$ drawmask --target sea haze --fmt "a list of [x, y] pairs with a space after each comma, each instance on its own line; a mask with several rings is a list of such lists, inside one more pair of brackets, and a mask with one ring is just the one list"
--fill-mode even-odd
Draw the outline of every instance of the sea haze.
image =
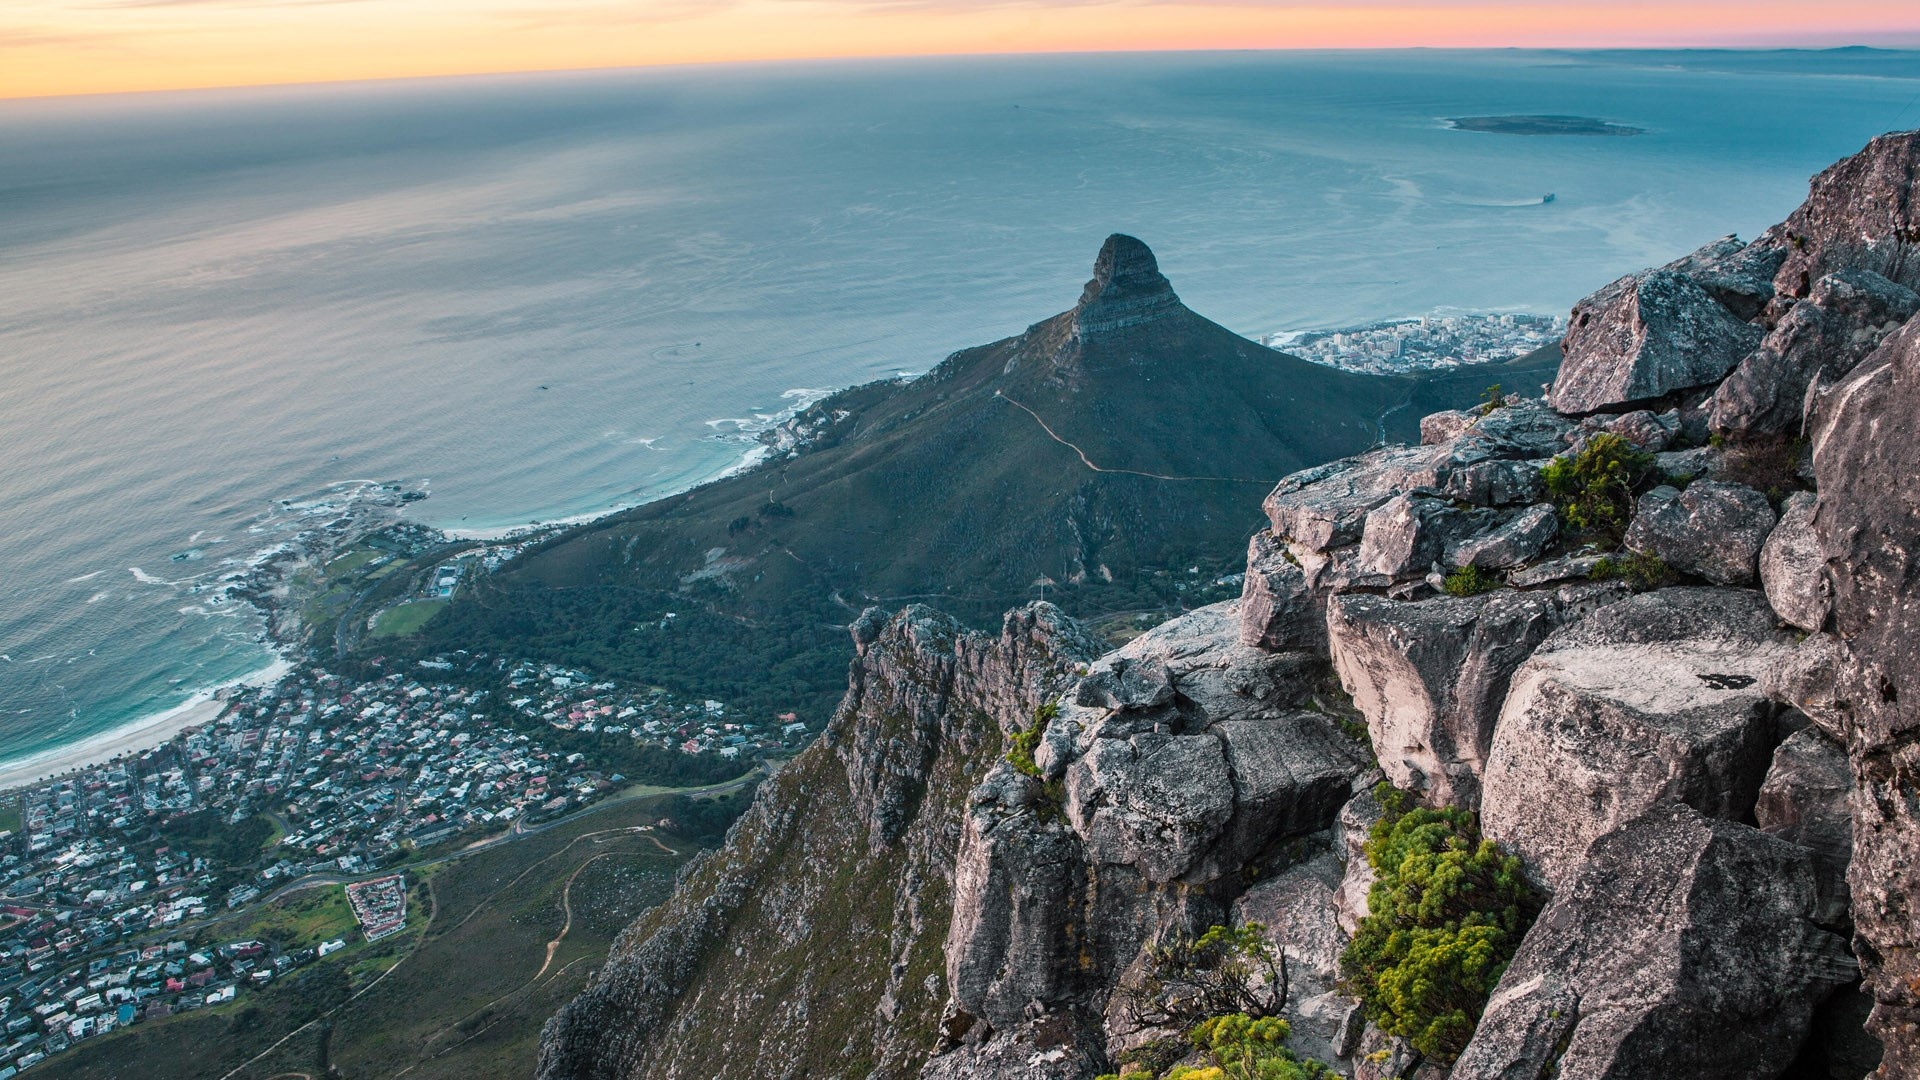
[[[326, 515], [354, 481], [396, 481], [432, 492], [410, 515], [440, 527], [491, 527], [598, 512], [692, 485], [739, 462], [757, 430], [816, 391], [930, 366], [952, 350], [1007, 335], [1069, 304], [1107, 232], [1141, 235], [1192, 307], [1246, 334], [1340, 326], [1443, 309], [1557, 311], [1609, 279], [1734, 231], [1750, 236], [1798, 203], [1808, 175], [1885, 129], [1920, 124], [1920, 66], [1911, 54], [1610, 54], [1421, 52], [1062, 57], [707, 68], [0, 103], [0, 759], [46, 749], [166, 708], [267, 661], [256, 616], [217, 599], [219, 578]], [[1449, 131], [1446, 116], [1587, 115], [1646, 130], [1632, 138], [1528, 137]]]

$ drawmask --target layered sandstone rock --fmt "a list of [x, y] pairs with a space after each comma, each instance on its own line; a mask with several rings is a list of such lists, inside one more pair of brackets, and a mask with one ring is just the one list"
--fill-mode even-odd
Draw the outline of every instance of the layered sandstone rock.
[[1515, 674], [1494, 731], [1481, 800], [1485, 835], [1520, 855], [1541, 882], [1556, 889], [1578, 872], [1591, 841], [1658, 804], [1680, 801], [1714, 817], [1739, 820], [1749, 817], [1775, 747], [1785, 735], [1759, 681], [1792, 650], [1758, 593], [1726, 589], [1667, 589], [1612, 604], [1553, 634]]
[[[1920, 892], [1920, 501], [1914, 495], [1920, 473], [1920, 322], [1911, 321], [1821, 401], [1812, 434], [1820, 493], [1814, 520], [1833, 585], [1834, 668], [1831, 702], [1851, 757], [1854, 786], [1853, 856], [1849, 875], [1855, 923], [1869, 989], [1875, 1000], [1871, 1028], [1885, 1041], [1886, 1057], [1880, 1075], [1892, 1078], [1920, 1074], [1920, 910], [1912, 901]], [[1911, 138], [1899, 153], [1913, 153]]]

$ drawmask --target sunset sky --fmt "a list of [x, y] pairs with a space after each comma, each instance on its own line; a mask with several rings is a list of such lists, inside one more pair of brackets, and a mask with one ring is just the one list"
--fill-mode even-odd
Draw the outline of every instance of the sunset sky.
[[1920, 3], [1904, 0], [1214, 0], [1202, 3], [1156, 0], [0, 0], [0, 97], [9, 97], [719, 61], [849, 56], [1164, 49], [1512, 46], [1920, 44]]

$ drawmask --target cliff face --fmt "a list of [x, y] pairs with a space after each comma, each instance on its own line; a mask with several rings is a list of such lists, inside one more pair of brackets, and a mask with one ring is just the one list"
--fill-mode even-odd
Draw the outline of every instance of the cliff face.
[[[1920, 132], [1882, 138], [1817, 179], [1809, 206], [1751, 246], [1729, 239], [1583, 300], [1550, 397], [1427, 416], [1419, 445], [1385, 447], [1289, 475], [1268, 495], [1240, 601], [1195, 610], [1096, 659], [1077, 633], [1043, 610], [1015, 614], [998, 644], [963, 635], [922, 609], [855, 629], [863, 651], [834, 731], [772, 784], [723, 850], [693, 872], [674, 902], [631, 931], [590, 992], [550, 1026], [542, 1077], [744, 1075], [1088, 1078], [1140, 1041], [1114, 995], [1156, 945], [1219, 924], [1259, 923], [1289, 964], [1294, 1047], [1355, 1078], [1840, 1078], [1920, 1076], [1920, 683], [1920, 329], [1918, 301], [1885, 260], [1915, 173]], [[1547, 897], [1456, 1061], [1429, 1060], [1373, 1025], [1338, 981], [1338, 955], [1368, 909], [1372, 873], [1359, 846], [1383, 811], [1372, 790], [1382, 778], [1427, 804], [1471, 811]], [[1000, 740], [1046, 704], [1030, 767], [1003, 759]], [[1136, 265], [1111, 317], [1160, 302], [1161, 288]], [[1616, 460], [1600, 487], [1565, 484], [1568, 469]]]
[[625, 931], [588, 991], [549, 1023], [541, 1044], [543, 1077], [911, 1076], [919, 1069], [946, 997], [941, 949], [953, 904], [954, 856], [970, 787], [1000, 754], [1003, 729], [1029, 722], [1034, 708], [1095, 651], [1055, 609], [1039, 604], [1009, 615], [998, 639], [966, 631], [941, 614], [915, 607], [886, 622], [871, 612], [853, 627], [858, 655], [842, 707], [824, 735], [769, 782], [720, 850], [687, 868], [673, 899]]

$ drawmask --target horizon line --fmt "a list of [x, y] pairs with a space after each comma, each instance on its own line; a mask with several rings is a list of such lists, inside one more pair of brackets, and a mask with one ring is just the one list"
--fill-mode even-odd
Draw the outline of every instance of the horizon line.
[[1355, 45], [1292, 47], [1225, 46], [1170, 49], [1149, 47], [810, 55], [806, 56], [665, 61], [652, 63], [497, 69], [333, 79], [222, 83], [129, 90], [122, 89], [48, 94], [0, 95], [0, 105], [25, 102], [94, 101], [103, 99], [205, 94], [257, 90], [298, 90], [467, 80], [727, 68], [763, 68], [844, 63], [881, 63], [918, 60], [1125, 56], [1195, 56], [1221, 54], [1305, 54], [1415, 52], [1490, 53], [1653, 53], [1676, 52], [1772, 53], [1785, 52], [1826, 53], [1854, 51], [1920, 54], [1919, 36], [1911, 43], [1891, 44], [1691, 43], [1648, 45], [1600, 44], [1572, 45]]

